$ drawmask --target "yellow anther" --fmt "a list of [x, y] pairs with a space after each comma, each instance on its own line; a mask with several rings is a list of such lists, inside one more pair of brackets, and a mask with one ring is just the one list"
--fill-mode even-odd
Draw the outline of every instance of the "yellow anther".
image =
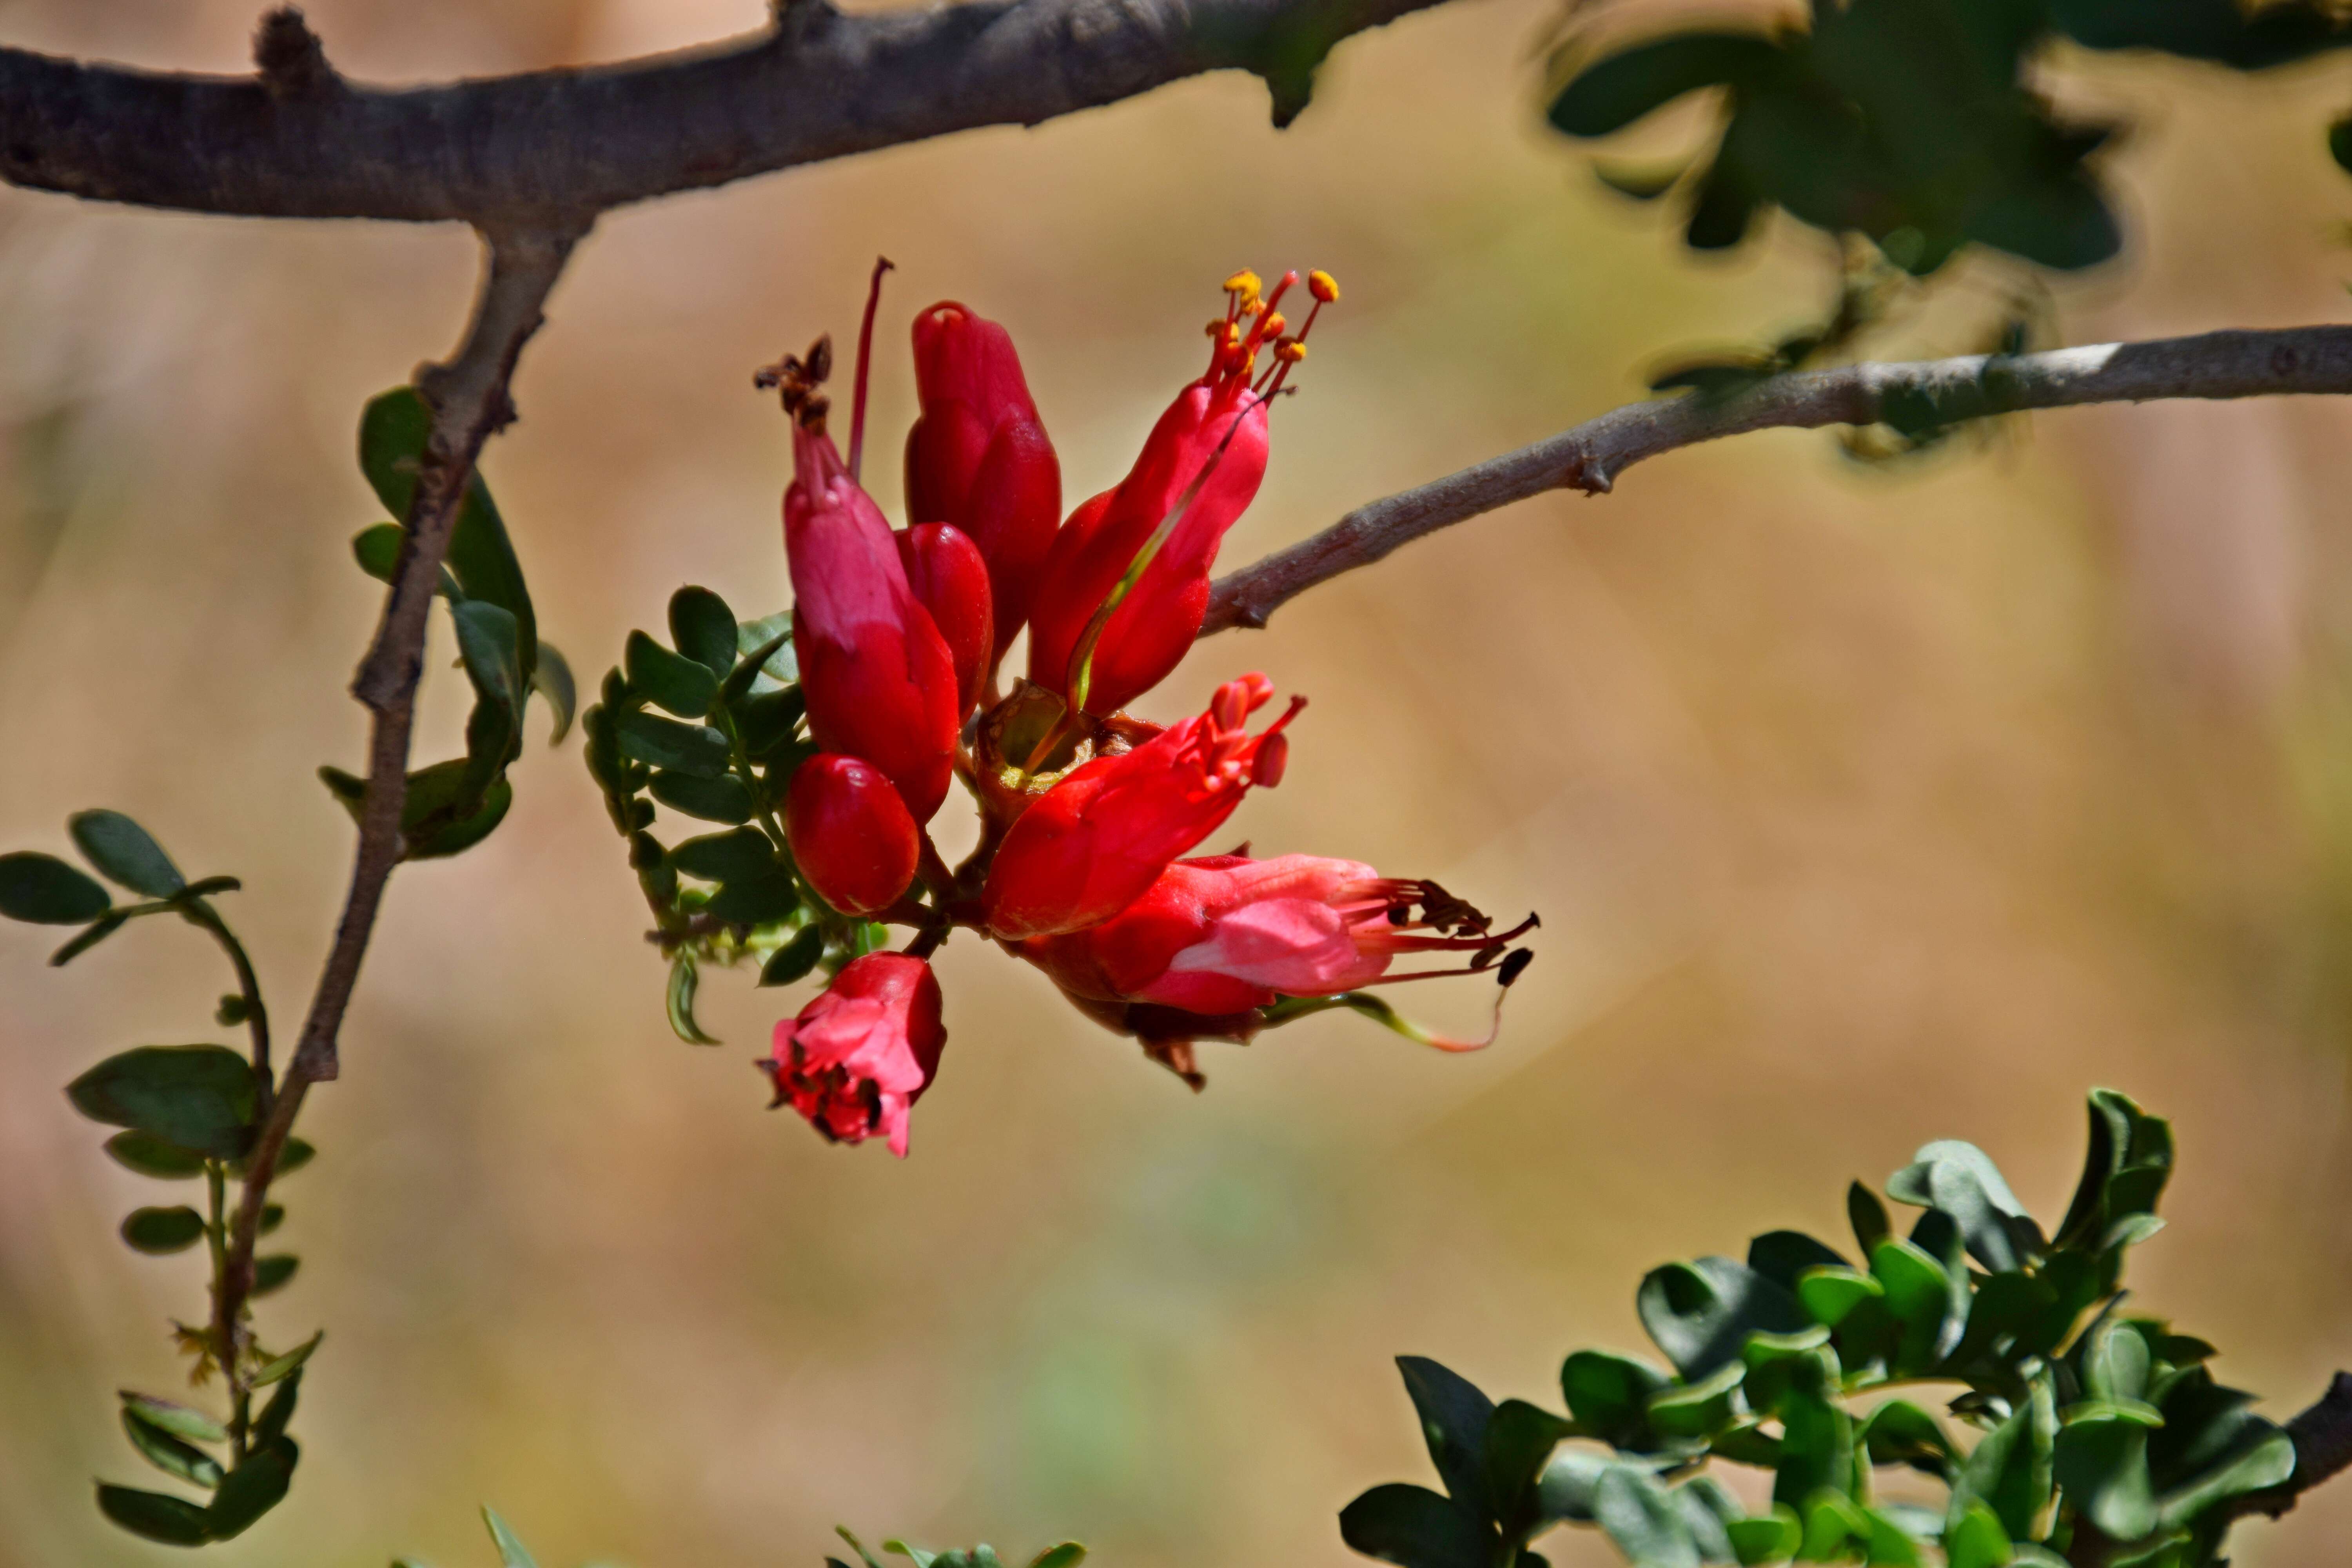
[[1287, 323], [1286, 318], [1278, 310], [1268, 313], [1259, 329], [1264, 336], [1271, 338], [1280, 337]]
[[1205, 334], [1213, 338], [1222, 338], [1226, 335], [1232, 323], [1224, 318], [1210, 320], [1206, 324]]
[[1258, 274], [1245, 268], [1230, 276], [1223, 285], [1223, 291], [1243, 296], [1244, 300], [1255, 300], [1262, 291], [1263, 282]]
[[1334, 303], [1339, 299], [1339, 290], [1335, 279], [1328, 272], [1318, 269], [1310, 271], [1307, 279], [1311, 298], [1321, 303]]
[[1305, 343], [1294, 339], [1285, 339], [1275, 343], [1274, 348], [1276, 358], [1286, 363], [1294, 364], [1303, 361], [1307, 356], [1307, 351]]

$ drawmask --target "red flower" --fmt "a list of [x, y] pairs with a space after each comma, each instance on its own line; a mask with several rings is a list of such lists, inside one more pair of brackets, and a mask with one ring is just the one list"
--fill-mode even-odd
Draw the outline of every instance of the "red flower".
[[1250, 784], [1278, 783], [1287, 754], [1283, 728], [1305, 703], [1302, 698], [1262, 734], [1253, 737], [1244, 729], [1247, 716], [1270, 700], [1271, 685], [1263, 675], [1253, 674], [1220, 687], [1207, 713], [1189, 719], [1129, 752], [1094, 759], [1079, 766], [1029, 805], [1007, 833], [982, 889], [982, 913], [990, 932], [1006, 941], [1069, 931], [1107, 920], [1142, 895], [1173, 858], [1196, 847], [1229, 817]]
[[957, 676], [948, 645], [910, 587], [892, 531], [873, 501], [850, 476], [821, 424], [803, 419], [794, 424], [795, 477], [784, 498], [784, 538], [794, 595], [793, 634], [810, 728], [820, 749], [869, 760], [892, 780], [916, 823], [928, 822], [945, 799], [961, 720]]
[[1113, 918], [1087, 930], [1026, 941], [1021, 951], [1066, 991], [1093, 1001], [1150, 1004], [1197, 1015], [1231, 1016], [1268, 1005], [1280, 996], [1328, 997], [1385, 980], [1423, 978], [1456, 970], [1390, 976], [1390, 964], [1402, 952], [1485, 951], [1490, 960], [1526, 928], [1493, 934], [1483, 916], [1428, 882], [1384, 879], [1368, 864], [1296, 854], [1263, 861], [1233, 855], [1171, 863], [1146, 893]]
[[951, 523], [937, 522], [917, 525], [895, 535], [911, 593], [929, 613], [950, 651], [956, 675], [960, 719], [976, 707], [984, 679], [996, 660], [992, 634], [992, 592], [985, 562], [971, 539]]
[[[1222, 538], [1254, 498], [1265, 469], [1268, 453], [1267, 406], [1292, 366], [1305, 357], [1303, 340], [1313, 311], [1295, 339], [1282, 336], [1287, 323], [1276, 306], [1297, 276], [1288, 272], [1262, 300], [1257, 276], [1244, 271], [1229, 279], [1227, 318], [1209, 324], [1214, 340], [1209, 371], [1181, 391], [1153, 428], [1133, 468], [1118, 488], [1081, 504], [1052, 542], [1032, 613], [1030, 680], [1069, 698], [1082, 664], [1088, 668], [1082, 708], [1096, 714], [1115, 711], [1171, 672], [1196, 637], [1206, 610], [1212, 569]], [[1098, 612], [1156, 539], [1156, 553], [1086, 647]], [[1314, 273], [1310, 281], [1317, 309], [1338, 295], [1327, 274]], [[1259, 375], [1259, 352], [1269, 352], [1275, 363]]]
[[862, 916], [876, 913], [894, 904], [913, 880], [919, 859], [919, 830], [888, 777], [866, 761], [837, 753], [823, 753], [805, 760], [793, 773], [785, 803], [784, 833], [797, 866], [827, 903], [841, 913]]
[[776, 1026], [772, 1058], [761, 1064], [775, 1082], [775, 1106], [788, 1102], [829, 1141], [856, 1143], [879, 1132], [898, 1157], [907, 1154], [908, 1111], [935, 1076], [945, 1040], [939, 984], [925, 961], [899, 953], [873, 953], [851, 961], [798, 1016]]
[[1060, 519], [1061, 487], [1057, 458], [1041, 425], [1011, 338], [1001, 325], [976, 316], [960, 302], [943, 301], [919, 314], [912, 328], [920, 416], [909, 433], [906, 457], [906, 499], [911, 522], [950, 522], [971, 538], [985, 561], [993, 597], [993, 637], [986, 662], [992, 668], [1029, 615], [1036, 581]]

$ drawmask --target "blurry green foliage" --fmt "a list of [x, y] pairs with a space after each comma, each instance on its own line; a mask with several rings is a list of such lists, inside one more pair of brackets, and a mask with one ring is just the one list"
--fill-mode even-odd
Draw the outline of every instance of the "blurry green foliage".
[[[2118, 251], [2122, 234], [2090, 162], [2115, 128], [2070, 121], [2031, 81], [2034, 63], [2062, 39], [2098, 50], [2150, 50], [2248, 70], [2284, 64], [2352, 43], [2352, 28], [2323, 0], [2251, 6], [2224, 0], [1812, 0], [1809, 26], [1764, 30], [1711, 25], [1643, 38], [1590, 58], [1579, 40], [1565, 52], [1579, 64], [1549, 107], [1551, 124], [1574, 137], [1605, 137], [1694, 90], [1722, 89], [1723, 110], [1712, 143], [1681, 170], [1604, 170], [1604, 181], [1638, 200], [1686, 191], [1685, 241], [1697, 249], [1736, 246], [1767, 205], [1830, 233], [1866, 235], [1896, 267], [1924, 277], [1971, 242], [2062, 270], [2093, 266]], [[2351, 141], [2340, 131], [2332, 142], [2341, 159]]]
[[[1888, 1196], [1924, 1212], [1898, 1237], [1879, 1197], [1856, 1183], [1847, 1199], [1855, 1253], [1788, 1230], [1754, 1237], [1744, 1262], [1717, 1256], [1662, 1266], [1642, 1280], [1635, 1301], [1643, 1325], [1668, 1364], [1612, 1352], [1580, 1350], [1562, 1365], [1564, 1416], [1517, 1399], [1499, 1404], [1434, 1361], [1405, 1356], [1399, 1363], [1444, 1490], [1395, 1483], [1364, 1492], [1340, 1514], [1342, 1536], [1359, 1552], [1411, 1568], [1519, 1568], [1544, 1563], [1528, 1542], [1564, 1521], [1598, 1525], [1630, 1562], [1649, 1568], [1799, 1561], [1919, 1565], [1934, 1549], [1954, 1568], [2088, 1561], [2179, 1568], [2214, 1563], [2238, 1498], [2288, 1481], [2297, 1462], [2293, 1440], [2206, 1370], [2215, 1347], [2121, 1309], [2125, 1252], [2161, 1227], [2154, 1212], [2174, 1163], [2170, 1127], [2112, 1090], [2090, 1096], [2090, 1149], [2072, 1205], [2046, 1235], [1981, 1151], [1962, 1142], [1930, 1142], [1885, 1184]], [[1947, 1489], [1939, 1509], [1878, 1500], [1874, 1471], [1906, 1468]], [[1707, 1471], [1715, 1460], [1771, 1471], [1769, 1510], [1751, 1513]], [[1864, 1399], [1920, 1383], [1962, 1386], [1940, 1416], [1906, 1398]]]

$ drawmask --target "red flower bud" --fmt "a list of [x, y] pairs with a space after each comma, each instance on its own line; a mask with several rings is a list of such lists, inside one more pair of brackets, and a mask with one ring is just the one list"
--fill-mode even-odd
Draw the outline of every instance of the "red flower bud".
[[793, 856], [808, 880], [833, 908], [846, 915], [868, 915], [890, 907], [911, 884], [919, 861], [919, 829], [887, 776], [868, 762], [835, 752], [809, 757], [793, 772], [785, 804], [784, 830]]
[[956, 670], [947, 644], [911, 589], [892, 531], [873, 501], [848, 475], [828, 435], [794, 424], [795, 477], [784, 498], [784, 538], [794, 595], [793, 636], [811, 731], [822, 750], [866, 758], [889, 777], [916, 823], [927, 822], [945, 799], [961, 720]]
[[1038, 574], [1061, 518], [1059, 462], [1038, 417], [1011, 339], [1002, 325], [978, 317], [960, 303], [944, 301], [918, 315], [912, 329], [920, 416], [908, 437], [905, 496], [911, 522], [950, 522], [972, 539], [986, 563], [993, 598], [993, 636], [987, 660], [992, 666], [1029, 616]]
[[[1281, 997], [1332, 996], [1381, 982], [1469, 971], [1431, 971], [1400, 977], [1388, 973], [1399, 954], [1440, 952], [1484, 953], [1481, 969], [1535, 921], [1498, 934], [1481, 913], [1429, 882], [1385, 879], [1368, 864], [1296, 854], [1262, 861], [1234, 856], [1181, 860], [1169, 866], [1148, 891], [1114, 917], [1086, 930], [1025, 941], [1021, 952], [1074, 996], [1094, 1002], [1146, 1004], [1208, 1016], [1239, 1015]], [[1494, 972], [1501, 978], [1517, 973], [1508, 963]]]
[[992, 634], [992, 592], [985, 561], [969, 536], [953, 524], [936, 522], [918, 525], [895, 535], [911, 593], [929, 613], [949, 649], [956, 673], [960, 719], [973, 710], [996, 653]]
[[1172, 859], [1196, 847], [1228, 818], [1258, 773], [1266, 745], [1304, 703], [1301, 698], [1266, 732], [1252, 738], [1243, 727], [1248, 714], [1269, 700], [1272, 689], [1264, 676], [1254, 674], [1221, 687], [1209, 712], [1183, 721], [1132, 751], [1086, 762], [1033, 802], [1007, 832], [982, 891], [983, 915], [991, 933], [1007, 941], [1073, 931], [1106, 920], [1141, 896]]
[[940, 985], [926, 962], [900, 953], [871, 953], [854, 960], [798, 1016], [776, 1026], [771, 1059], [761, 1064], [775, 1083], [775, 1105], [789, 1103], [830, 1142], [858, 1142], [879, 1132], [896, 1155], [906, 1156], [908, 1111], [934, 1078], [944, 1044]]

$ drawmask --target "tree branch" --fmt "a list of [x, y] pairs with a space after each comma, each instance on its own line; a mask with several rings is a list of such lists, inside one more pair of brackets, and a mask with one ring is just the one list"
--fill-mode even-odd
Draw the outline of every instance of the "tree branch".
[[1216, 582], [1202, 636], [1237, 626], [1264, 627], [1273, 612], [1307, 588], [1383, 558], [1403, 544], [1487, 511], [1560, 488], [1605, 494], [1631, 464], [1678, 448], [1758, 429], [1890, 423], [1914, 432], [2005, 413], [2071, 405], [2174, 398], [2222, 399], [2272, 395], [2352, 393], [2352, 326], [2330, 326], [2267, 331], [2232, 331], [2136, 343], [2114, 343], [2011, 356], [1969, 356], [1911, 363], [1872, 363], [1772, 376], [1728, 401], [1688, 395], [1626, 405], [1546, 439], [1414, 489], [1360, 507], [1323, 531]]
[[2231, 1506], [2231, 1518], [2258, 1514], [2275, 1519], [2293, 1510], [2301, 1495], [2352, 1467], [2352, 1373], [2338, 1371], [2322, 1398], [2284, 1425], [2294, 1447], [2297, 1460], [2292, 1476], [2279, 1486], [2235, 1499]]
[[[372, 713], [370, 770], [360, 814], [360, 834], [346, 904], [292, 1059], [247, 1161], [215, 1318], [224, 1334], [232, 1332], [252, 1285], [254, 1247], [270, 1182], [310, 1084], [338, 1076], [337, 1040], [388, 880], [404, 854], [402, 826], [411, 731], [432, 599], [463, 497], [484, 441], [515, 417], [508, 388], [522, 347], [542, 321], [541, 308], [579, 237], [578, 229], [486, 232], [487, 274], [467, 336], [449, 363], [420, 366], [415, 379], [434, 416], [379, 629], [353, 682], [353, 694]], [[242, 1374], [232, 1357], [225, 1370], [236, 1393]]]
[[844, 16], [827, 0], [790, 0], [769, 30], [715, 47], [597, 68], [547, 70], [397, 90], [352, 84], [336, 73], [296, 12], [273, 12], [256, 40], [260, 72], [247, 79], [156, 73], [0, 48], [0, 178], [16, 184], [145, 205], [253, 216], [468, 221], [480, 227], [571, 226], [620, 204], [963, 130], [999, 124], [1031, 125], [1215, 68], [1247, 68], [1268, 81], [1277, 125], [1304, 109], [1316, 67], [1337, 41], [1440, 0], [999, 0]]

